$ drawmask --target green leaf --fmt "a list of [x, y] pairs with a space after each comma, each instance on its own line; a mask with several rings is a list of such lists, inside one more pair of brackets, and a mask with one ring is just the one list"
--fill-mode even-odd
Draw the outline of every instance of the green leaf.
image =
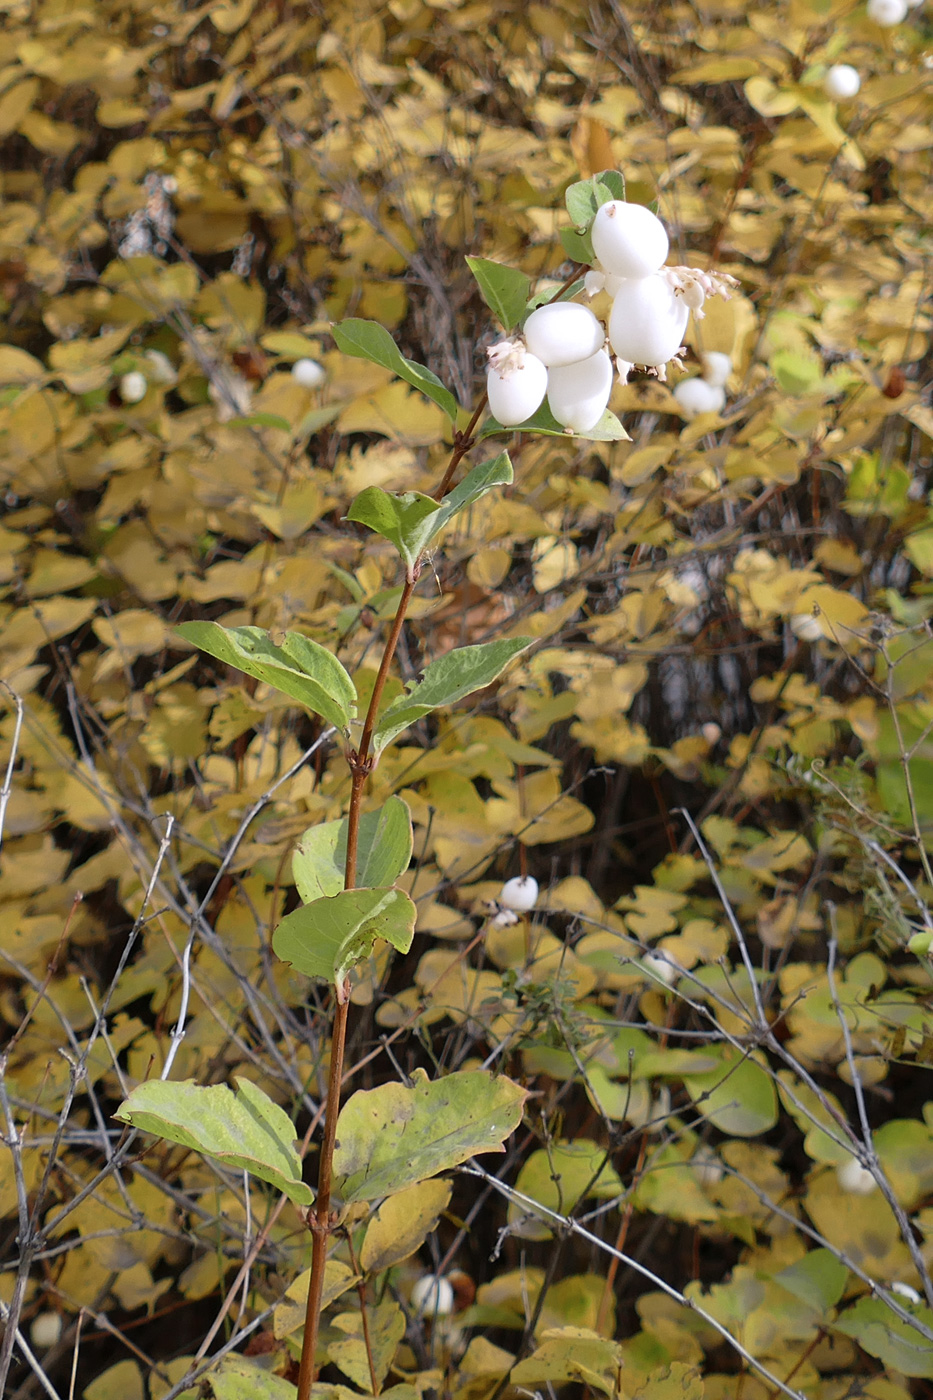
[[437, 502], [431, 497], [414, 491], [398, 494], [387, 492], [381, 488], [373, 486], [365, 489], [354, 499], [345, 519], [363, 524], [393, 544], [401, 557], [408, 577], [412, 577], [415, 564], [431, 536], [431, 522], [438, 509]]
[[178, 626], [176, 630], [185, 640], [218, 659], [274, 687], [343, 730], [356, 713], [356, 691], [350, 676], [340, 662], [325, 647], [297, 633], [287, 632], [281, 645], [274, 645], [266, 630], [255, 627], [224, 628], [214, 622], [188, 622]]
[[837, 1304], [844, 1293], [848, 1276], [848, 1268], [827, 1248], [820, 1248], [809, 1251], [801, 1260], [774, 1275], [774, 1281], [797, 1298], [813, 1307], [821, 1316]]
[[616, 416], [608, 408], [594, 427], [585, 433], [570, 434], [553, 416], [545, 400], [533, 416], [515, 427], [503, 427], [492, 415], [485, 421], [479, 435], [481, 439], [498, 433], [529, 432], [565, 438], [572, 436], [595, 441], [631, 441], [630, 437]]
[[[528, 313], [540, 306], [546, 304], [552, 304], [553, 292], [545, 287], [529, 298], [526, 307]], [[571, 301], [585, 289], [585, 279], [580, 277], [562, 291], [558, 301]]]
[[[393, 794], [381, 808], [361, 814], [358, 837], [357, 870], [356, 887], [366, 889], [390, 886], [408, 867], [412, 851], [412, 825], [407, 803]], [[293, 870], [298, 891], [304, 904], [340, 893], [344, 887], [348, 822], [346, 818], [312, 826], [299, 839], [293, 859]]]
[[597, 211], [602, 205], [611, 201], [625, 199], [625, 180], [619, 171], [604, 171], [585, 180], [575, 183], [568, 187], [565, 196], [565, 202], [568, 213], [576, 228], [582, 230], [590, 225]]
[[231, 428], [242, 426], [253, 427], [269, 427], [291, 432], [292, 423], [279, 415], [267, 412], [259, 412], [242, 417], [236, 417], [229, 420], [227, 426]]
[[136, 1128], [193, 1149], [230, 1167], [247, 1170], [250, 1174], [271, 1183], [299, 1206], [313, 1203], [313, 1191], [301, 1180], [302, 1164], [294, 1145], [297, 1133], [288, 1115], [254, 1084], [238, 1078], [236, 1094], [225, 1085], [201, 1087], [190, 1081], [175, 1082], [156, 1080], [141, 1083], [120, 1106], [113, 1117]]
[[[620, 1344], [602, 1337], [586, 1327], [565, 1326], [560, 1328], [549, 1328], [543, 1331], [541, 1343], [532, 1354], [517, 1364], [510, 1373], [510, 1385], [529, 1392], [539, 1387], [553, 1393], [554, 1387], [563, 1387], [572, 1382], [610, 1396], [619, 1394], [618, 1375], [625, 1364]], [[694, 1400], [688, 1391], [677, 1386], [669, 1391], [670, 1397], [684, 1395], [684, 1400]], [[699, 1397], [703, 1393], [697, 1385], [696, 1392]]]
[[564, 228], [560, 230], [560, 239], [563, 247], [569, 258], [577, 263], [589, 265], [595, 261], [595, 255], [589, 234], [582, 234], [575, 229]]
[[413, 936], [417, 909], [405, 893], [395, 888], [353, 889], [320, 898], [282, 918], [273, 935], [272, 946], [276, 955], [306, 975], [333, 983], [340, 990], [353, 967], [370, 953], [376, 939], [381, 937], [401, 952], [408, 952]]
[[432, 497], [415, 492], [393, 494], [376, 487], [367, 488], [354, 499], [346, 518], [355, 522], [365, 524], [396, 547], [410, 577], [417, 561], [433, 539], [455, 514], [472, 504], [495, 486], [512, 483], [513, 475], [508, 454], [502, 453], [498, 457], [477, 466], [439, 503]]
[[458, 413], [458, 406], [455, 397], [436, 375], [426, 367], [404, 357], [386, 329], [376, 322], [351, 317], [333, 328], [333, 337], [339, 349], [346, 354], [368, 360], [390, 370], [440, 406], [455, 423]]
[[503, 1151], [503, 1143], [520, 1123], [526, 1091], [510, 1080], [482, 1070], [458, 1071], [432, 1083], [421, 1068], [414, 1071], [412, 1088], [393, 1083], [355, 1093], [344, 1106], [338, 1118], [334, 1169], [344, 1201], [372, 1200], [395, 1193], [457, 1165], [478, 1153]]
[[478, 285], [485, 302], [497, 317], [506, 332], [518, 324], [523, 316], [531, 285], [528, 276], [520, 271], [487, 259], [467, 256], [466, 261]]
[[[882, 1299], [861, 1298], [838, 1318], [834, 1325], [835, 1329], [854, 1339], [866, 1352], [882, 1361], [885, 1366], [909, 1376], [933, 1378], [933, 1347], [923, 1335], [893, 1314]], [[926, 1306], [915, 1305], [907, 1307], [911, 1314], [928, 1328], [933, 1327], [933, 1312]]]
[[774, 1083], [758, 1057], [744, 1056], [731, 1045], [716, 1049], [710, 1046], [710, 1054], [716, 1053], [722, 1064], [715, 1069], [703, 1074], [685, 1076], [684, 1084], [695, 1105], [705, 1118], [721, 1131], [734, 1136], [751, 1137], [767, 1131], [776, 1124], [778, 1116], [778, 1101]]
[[407, 694], [399, 697], [388, 707], [380, 718], [373, 740], [375, 752], [380, 752], [400, 733], [432, 710], [452, 704], [469, 694], [490, 684], [513, 658], [532, 644], [532, 638], [514, 638], [456, 649], [445, 654], [427, 667], [421, 682], [415, 684]]

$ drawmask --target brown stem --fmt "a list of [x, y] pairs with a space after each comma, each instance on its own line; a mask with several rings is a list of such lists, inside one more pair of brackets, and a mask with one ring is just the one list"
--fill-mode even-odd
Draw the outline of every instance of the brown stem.
[[309, 1400], [313, 1378], [320, 1319], [328, 1239], [331, 1231], [330, 1206], [334, 1154], [349, 1005], [349, 985], [345, 982], [339, 993], [333, 1028], [324, 1136], [321, 1152], [317, 1198], [308, 1222], [312, 1235], [312, 1261], [298, 1384], [297, 1400]]
[[[337, 1006], [333, 1024], [324, 1134], [320, 1158], [316, 1201], [307, 1218], [312, 1237], [312, 1260], [296, 1400], [309, 1400], [314, 1375], [328, 1241], [334, 1227], [330, 1211], [334, 1156], [345, 1050], [350, 988], [348, 978], [337, 991]], [[420, 560], [408, 571], [373, 687], [358, 747], [348, 755], [352, 778], [347, 818], [347, 847], [344, 888], [348, 890], [356, 887], [359, 824], [365, 783], [373, 767], [372, 741], [381, 700], [412, 596], [420, 574]], [[472, 436], [487, 401], [483, 394], [465, 433], [458, 434], [445, 474], [434, 498], [440, 500], [446, 494], [458, 464], [473, 444]], [[369, 1330], [364, 1310], [364, 1332]]]

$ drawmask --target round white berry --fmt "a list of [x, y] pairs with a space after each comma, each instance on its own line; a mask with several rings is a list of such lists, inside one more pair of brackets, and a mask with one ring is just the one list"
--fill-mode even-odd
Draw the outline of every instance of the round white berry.
[[537, 882], [532, 876], [514, 877], [504, 884], [499, 896], [498, 903], [503, 907], [521, 912], [527, 911], [533, 908], [537, 900], [539, 887]]
[[490, 411], [503, 426], [514, 426], [523, 422], [533, 415], [542, 402], [547, 388], [548, 371], [543, 362], [533, 354], [525, 353], [521, 358], [521, 364], [514, 366], [505, 363], [501, 371], [491, 364], [487, 372], [487, 393]]
[[627, 279], [623, 281], [614, 299], [609, 322], [609, 338], [615, 354], [621, 359], [635, 365], [655, 367], [665, 364], [676, 354], [682, 343], [690, 311], [682, 298], [678, 298], [665, 278], [655, 274], [641, 279]]
[[902, 22], [906, 17], [908, 10], [907, 0], [868, 0], [867, 9], [868, 17], [881, 27], [893, 27]]
[[150, 377], [154, 382], [167, 385], [174, 385], [177, 380], [177, 374], [171, 361], [165, 353], [156, 349], [148, 349], [145, 353], [145, 357], [149, 370]]
[[591, 357], [605, 342], [605, 330], [590, 308], [574, 302], [560, 302], [539, 307], [528, 317], [523, 329], [524, 338], [530, 352], [549, 367], [564, 366]]
[[702, 414], [720, 412], [725, 405], [725, 393], [723, 388], [712, 384], [704, 378], [699, 377], [682, 380], [674, 387], [673, 394], [685, 416], [690, 419]]
[[308, 389], [316, 389], [324, 383], [326, 376], [325, 370], [318, 362], [309, 358], [303, 358], [294, 362], [291, 371], [292, 376], [301, 387]]
[[721, 728], [717, 723], [710, 721], [701, 726], [701, 734], [705, 741], [712, 747], [716, 745], [722, 736], [722, 732]]
[[860, 75], [855, 68], [847, 64], [836, 64], [829, 68], [824, 78], [823, 86], [827, 95], [834, 100], [841, 101], [853, 98], [859, 91], [861, 84]]
[[668, 236], [659, 218], [644, 206], [618, 201], [612, 201], [601, 206], [597, 212], [591, 230], [591, 237], [595, 255], [606, 272], [625, 278], [644, 278], [658, 271], [666, 259], [669, 248]]
[[664, 955], [657, 953], [646, 953], [642, 959], [642, 965], [653, 980], [658, 980], [670, 986], [677, 979], [681, 970], [677, 962], [669, 955]]
[[706, 1145], [699, 1145], [690, 1163], [698, 1182], [703, 1186], [710, 1187], [717, 1185], [724, 1175], [724, 1169], [720, 1160], [714, 1151]]
[[702, 377], [707, 383], [716, 387], [724, 387], [732, 372], [733, 366], [731, 357], [725, 353], [712, 351], [707, 351], [701, 356], [702, 370]]
[[134, 404], [139, 402], [146, 396], [148, 385], [145, 377], [140, 371], [131, 371], [121, 377], [119, 385], [120, 396], [125, 404]]
[[579, 433], [587, 432], [596, 425], [607, 407], [613, 383], [613, 366], [610, 356], [603, 348], [590, 357], [573, 364], [551, 368], [548, 377], [547, 400], [552, 413], [559, 423]]
[[876, 1183], [872, 1174], [859, 1163], [856, 1158], [850, 1157], [846, 1162], [836, 1167], [836, 1174], [840, 1186], [846, 1193], [861, 1195], [867, 1195], [876, 1189]]
[[440, 1276], [425, 1275], [416, 1280], [411, 1292], [411, 1304], [413, 1311], [426, 1316], [448, 1316], [453, 1312], [455, 1297], [454, 1290], [448, 1279]]
[[811, 642], [816, 642], [823, 638], [823, 630], [818, 616], [812, 613], [800, 613], [791, 615], [790, 624], [792, 633], [800, 640]]
[[62, 1319], [58, 1313], [47, 1311], [38, 1314], [33, 1320], [30, 1330], [30, 1338], [34, 1346], [38, 1349], [46, 1350], [53, 1346], [59, 1341], [62, 1330]]
[[496, 928], [504, 928], [513, 926], [519, 922], [518, 914], [513, 909], [500, 909], [492, 919], [492, 925]]

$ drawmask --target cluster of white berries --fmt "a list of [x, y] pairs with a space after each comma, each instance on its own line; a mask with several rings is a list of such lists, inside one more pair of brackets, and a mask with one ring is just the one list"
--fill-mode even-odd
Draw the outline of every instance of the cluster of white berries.
[[902, 23], [906, 18], [909, 11], [916, 8], [923, 4], [923, 0], [868, 0], [867, 9], [868, 17], [881, 27], [890, 28]]
[[701, 414], [721, 412], [725, 404], [725, 386], [732, 371], [732, 362], [729, 356], [721, 352], [705, 352], [702, 357], [702, 375], [680, 381], [673, 390], [673, 394], [685, 416], [691, 419]]
[[[596, 262], [583, 281], [590, 297], [605, 289], [613, 297], [607, 336], [623, 383], [637, 364], [664, 378], [666, 364], [678, 356], [691, 309], [699, 318], [707, 295], [728, 295], [736, 280], [724, 274], [711, 274], [695, 268], [663, 266], [670, 246], [666, 230], [658, 217], [643, 206], [613, 199], [598, 208], [590, 231]], [[540, 306], [527, 317], [522, 338], [502, 341], [488, 352], [487, 392], [491, 411], [503, 426], [517, 426], [532, 416], [546, 397], [555, 420], [572, 432], [586, 432], [595, 427], [607, 406], [613, 380], [611, 357], [605, 347], [606, 331], [592, 311], [579, 303], [567, 301]]]

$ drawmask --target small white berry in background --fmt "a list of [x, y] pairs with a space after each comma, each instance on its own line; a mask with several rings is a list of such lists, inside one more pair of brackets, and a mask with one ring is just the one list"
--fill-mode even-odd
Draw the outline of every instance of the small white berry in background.
[[731, 357], [725, 353], [712, 351], [702, 353], [701, 360], [702, 368], [701, 375], [707, 384], [720, 388], [725, 386], [732, 372], [733, 366]]
[[877, 1185], [872, 1174], [859, 1163], [856, 1158], [852, 1157], [847, 1161], [836, 1167], [836, 1175], [840, 1186], [846, 1193], [861, 1195], [867, 1195], [876, 1189]]
[[826, 93], [830, 98], [839, 101], [851, 99], [859, 92], [861, 81], [858, 71], [849, 64], [836, 64], [829, 68], [824, 78], [823, 86]]
[[668, 235], [660, 219], [644, 206], [615, 200], [602, 205], [596, 214], [591, 231], [594, 253], [607, 273], [624, 278], [643, 278], [657, 272], [664, 263], [669, 251]]
[[492, 919], [492, 926], [498, 928], [503, 928], [513, 926], [519, 922], [518, 914], [513, 909], [503, 909], [498, 911]]
[[705, 378], [697, 377], [680, 381], [674, 388], [673, 394], [685, 416], [690, 419], [702, 414], [721, 412], [725, 404], [725, 393], [723, 387], [711, 384]]
[[671, 985], [677, 978], [681, 970], [675, 959], [670, 956], [653, 953], [647, 953], [642, 959], [642, 965], [652, 978], [661, 981], [667, 985]]
[[532, 909], [536, 903], [539, 889], [537, 881], [531, 876], [513, 877], [504, 884], [498, 899], [499, 904], [505, 908], [522, 912]]
[[574, 302], [558, 302], [540, 307], [531, 313], [524, 324], [523, 333], [529, 351], [548, 367], [565, 366], [592, 357], [602, 346], [606, 338], [604, 328], [589, 308]]
[[607, 407], [613, 383], [613, 366], [609, 355], [603, 348], [589, 358], [566, 366], [553, 367], [549, 370], [547, 396], [548, 404], [554, 417], [561, 425], [579, 433], [587, 432], [595, 427]]
[[791, 631], [799, 640], [814, 642], [821, 640], [824, 634], [819, 617], [811, 613], [793, 614], [790, 620]]
[[425, 1275], [416, 1280], [411, 1293], [411, 1305], [414, 1311], [425, 1316], [448, 1316], [453, 1312], [455, 1298], [454, 1289], [446, 1278], [437, 1276]]
[[701, 728], [701, 734], [708, 744], [712, 747], [718, 742], [722, 736], [721, 726], [714, 722], [707, 722]]
[[714, 1151], [706, 1145], [699, 1145], [690, 1163], [696, 1177], [701, 1185], [709, 1187], [716, 1185], [722, 1178], [724, 1174], [724, 1169], [720, 1160]]
[[895, 1281], [890, 1284], [891, 1291], [914, 1304], [920, 1304], [922, 1300], [920, 1293], [910, 1285], [901, 1281]]
[[292, 376], [301, 387], [308, 389], [314, 389], [320, 387], [326, 379], [326, 373], [323, 367], [317, 362], [309, 358], [303, 358], [294, 362], [291, 372]]
[[867, 9], [868, 17], [881, 27], [893, 27], [902, 22], [906, 17], [908, 10], [907, 0], [868, 0]]
[[36, 1348], [45, 1350], [51, 1348], [59, 1341], [62, 1330], [62, 1319], [58, 1313], [47, 1311], [38, 1314], [33, 1320], [30, 1330], [30, 1339]]
[[146, 396], [148, 385], [145, 375], [138, 371], [131, 371], [121, 377], [119, 384], [119, 390], [121, 398], [125, 404], [134, 404], [139, 402]]
[[171, 361], [165, 353], [156, 349], [148, 349], [145, 353], [145, 358], [148, 364], [150, 377], [153, 382], [168, 385], [174, 385], [177, 380], [177, 374]]
[[547, 387], [548, 374], [547, 367], [538, 357], [528, 352], [521, 341], [504, 341], [488, 349], [487, 394], [490, 411], [503, 426], [516, 426], [531, 417], [543, 401]]

